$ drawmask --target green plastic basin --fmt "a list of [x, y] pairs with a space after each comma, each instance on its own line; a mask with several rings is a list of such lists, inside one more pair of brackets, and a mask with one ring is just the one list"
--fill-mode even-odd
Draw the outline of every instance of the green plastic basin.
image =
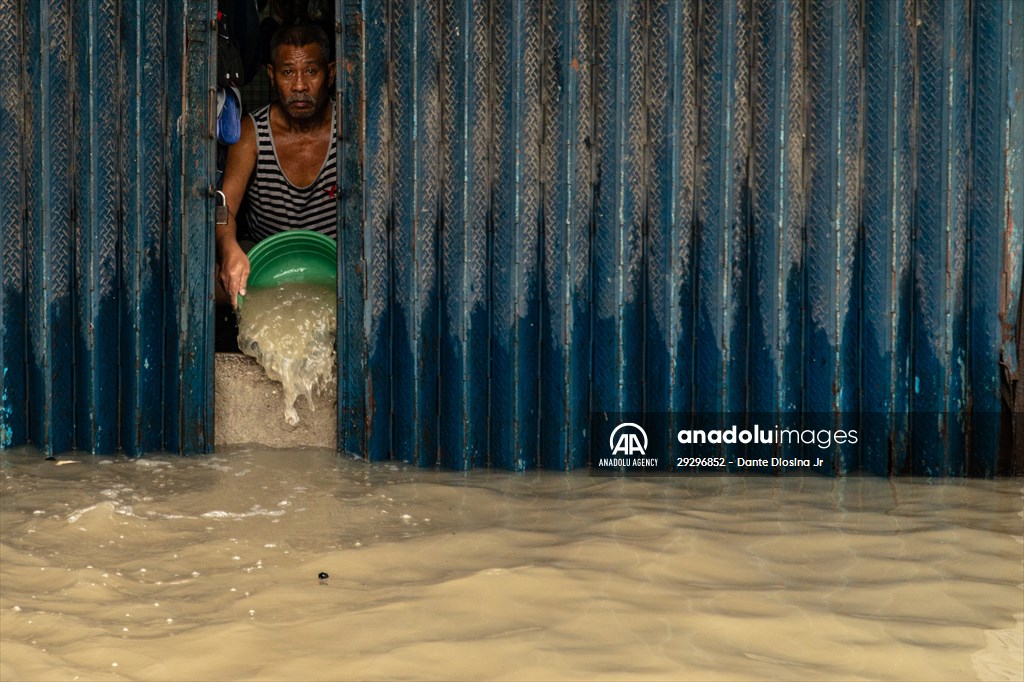
[[276, 287], [284, 283], [316, 283], [335, 288], [337, 275], [337, 246], [334, 240], [320, 233], [308, 230], [290, 230], [273, 235], [259, 242], [249, 251], [250, 271], [246, 287], [248, 289]]

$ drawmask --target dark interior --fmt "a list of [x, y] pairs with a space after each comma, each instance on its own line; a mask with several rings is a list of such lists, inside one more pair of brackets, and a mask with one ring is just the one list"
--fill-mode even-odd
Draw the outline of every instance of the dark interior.
[[[266, 73], [271, 37], [276, 29], [289, 23], [310, 21], [322, 24], [328, 36], [334, 35], [334, 4], [332, 0], [218, 0], [219, 37], [218, 42], [218, 66], [226, 61], [240, 65], [238, 78], [223, 79], [218, 72], [218, 88], [236, 87], [240, 94], [241, 111], [243, 116], [273, 101], [275, 96]], [[237, 319], [229, 302], [219, 286], [216, 301], [215, 352], [239, 352], [237, 341]], [[229, 146], [218, 138], [217, 151], [217, 180], [219, 188]], [[240, 241], [246, 239], [243, 205], [238, 221]]]

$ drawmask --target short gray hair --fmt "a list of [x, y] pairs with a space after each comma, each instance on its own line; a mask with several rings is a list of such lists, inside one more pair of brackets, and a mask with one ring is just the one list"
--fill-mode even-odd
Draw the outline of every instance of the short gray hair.
[[330, 42], [325, 31], [320, 25], [310, 22], [288, 23], [275, 31], [270, 41], [270, 57], [272, 63], [276, 55], [277, 48], [282, 45], [300, 47], [311, 44], [317, 44], [320, 48], [325, 64], [330, 61], [332, 52]]

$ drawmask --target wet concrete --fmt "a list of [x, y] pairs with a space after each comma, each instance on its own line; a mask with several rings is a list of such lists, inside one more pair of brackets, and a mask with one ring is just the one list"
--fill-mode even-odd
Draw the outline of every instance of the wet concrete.
[[215, 446], [242, 444], [258, 444], [273, 448], [292, 448], [306, 446], [335, 448], [337, 444], [337, 397], [335, 393], [321, 396], [315, 401], [315, 410], [311, 411], [305, 399], [301, 398], [295, 403], [300, 420], [296, 426], [289, 426], [284, 420], [284, 395], [280, 383], [269, 379], [253, 358], [238, 353], [217, 353], [215, 365]]

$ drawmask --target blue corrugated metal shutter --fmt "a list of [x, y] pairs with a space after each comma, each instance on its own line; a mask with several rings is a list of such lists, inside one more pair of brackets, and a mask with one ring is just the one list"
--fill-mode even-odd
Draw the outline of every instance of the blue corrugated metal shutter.
[[367, 363], [365, 451], [368, 457], [466, 468], [486, 463], [505, 468], [573, 468], [588, 461], [590, 415], [642, 412], [670, 412], [675, 423], [721, 424], [760, 416], [775, 424], [861, 429], [861, 447], [830, 450], [832, 471], [988, 475], [1022, 469], [1021, 444], [1011, 445], [999, 368], [1017, 366], [1014, 335], [1021, 278], [1023, 5], [1019, 0], [860, 2], [856, 0], [778, 0], [665, 1], [527, 0], [425, 3], [365, 0], [362, 69]]
[[340, 200], [338, 235], [338, 444], [340, 449], [352, 452], [364, 452], [368, 410], [372, 413], [372, 385], [369, 380], [365, 326], [367, 309], [365, 293], [367, 289], [361, 189], [363, 181], [364, 161], [363, 128], [358, 124], [362, 119], [362, 59], [364, 30], [358, 0], [335, 0], [336, 34], [336, 52], [340, 57], [336, 75], [340, 128], [339, 160]]
[[[1019, 307], [1024, 236], [1024, 3], [1020, 0], [861, 2], [857, 0], [442, 0], [337, 0], [343, 203], [339, 221], [339, 438], [346, 450], [430, 466], [570, 469], [586, 464], [594, 446], [590, 415], [667, 411], [676, 427], [764, 417], [774, 423], [858, 427], [863, 444], [830, 452], [833, 472], [993, 475], [1024, 470], [1024, 450], [1007, 407], [1020, 380]], [[211, 242], [210, 216], [212, 3], [156, 0], [68, 2], [0, 0], [0, 73], [4, 82], [0, 128], [0, 355], [3, 365], [0, 435], [4, 445], [32, 441], [47, 449], [205, 451], [212, 441]]]
[[84, 0], [0, 1], [3, 98], [0, 151], [3, 156], [0, 316], [3, 374], [1, 420], [3, 446], [32, 441], [49, 454], [74, 448], [107, 453], [119, 447], [132, 454], [161, 449], [202, 453], [212, 445], [212, 303], [210, 292], [212, 258], [208, 192], [211, 183], [210, 64], [215, 53], [211, 35], [212, 3], [183, 0]]
[[24, 443], [28, 438], [28, 398], [26, 390], [27, 357], [26, 353], [27, 313], [26, 289], [25, 180], [26, 157], [24, 143], [27, 130], [25, 125], [24, 28], [19, 11], [20, 3], [4, 0], [0, 4], [0, 99], [0, 156], [4, 161], [0, 165], [0, 287], [0, 436], [0, 446]]

